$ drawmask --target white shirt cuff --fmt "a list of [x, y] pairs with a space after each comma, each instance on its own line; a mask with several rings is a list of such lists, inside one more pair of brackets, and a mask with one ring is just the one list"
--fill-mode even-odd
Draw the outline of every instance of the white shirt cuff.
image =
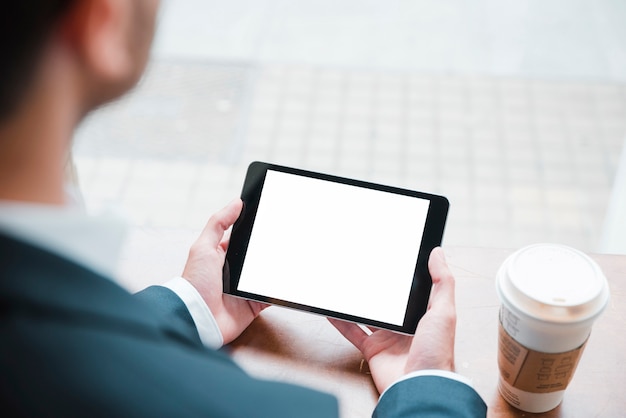
[[426, 370], [421, 370], [412, 372], [407, 374], [400, 378], [388, 387], [380, 396], [381, 399], [387, 391], [396, 384], [409, 379], [421, 376], [436, 376], [450, 379], [458, 381], [471, 387], [473, 387], [471, 380], [466, 377], [451, 371], [432, 369], [428, 369]]
[[175, 277], [162, 285], [168, 288], [177, 294], [185, 304], [195, 324], [202, 343], [209, 348], [217, 349], [223, 346], [223, 337], [216, 321], [212, 313], [194, 286], [188, 281], [181, 277]]

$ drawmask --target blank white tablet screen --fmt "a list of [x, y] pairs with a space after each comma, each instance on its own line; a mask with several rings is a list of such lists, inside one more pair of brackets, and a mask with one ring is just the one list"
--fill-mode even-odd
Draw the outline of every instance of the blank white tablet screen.
[[266, 176], [239, 283], [238, 290], [401, 326], [403, 323], [429, 205], [429, 200], [289, 174], [268, 169]]

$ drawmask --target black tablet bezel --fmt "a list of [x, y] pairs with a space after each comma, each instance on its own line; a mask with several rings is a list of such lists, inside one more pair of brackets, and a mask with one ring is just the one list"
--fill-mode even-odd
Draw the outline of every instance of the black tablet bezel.
[[[449, 206], [448, 200], [442, 196], [347, 178], [272, 164], [261, 162], [254, 162], [249, 165], [243, 187], [241, 197], [244, 203], [244, 208], [239, 218], [233, 227], [224, 267], [223, 287], [224, 293], [248, 299], [295, 309], [407, 334], [414, 334], [419, 321], [426, 311], [432, 283], [428, 268], [428, 258], [432, 249], [441, 245]], [[266, 174], [270, 170], [349, 185], [425, 199], [430, 201], [408, 302], [403, 325], [400, 326], [371, 319], [273, 298], [269, 295], [260, 295], [241, 291], [237, 289], [262, 192]]]

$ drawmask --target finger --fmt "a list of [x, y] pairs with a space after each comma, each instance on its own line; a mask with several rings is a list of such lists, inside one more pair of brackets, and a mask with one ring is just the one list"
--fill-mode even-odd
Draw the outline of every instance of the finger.
[[384, 329], [376, 327], [370, 326], [366, 326], [366, 333], [370, 333], [368, 334], [370, 335], [376, 332], [380, 331], [384, 331]]
[[223, 238], [225, 233], [234, 223], [240, 215], [243, 205], [242, 199], [235, 199], [225, 207], [211, 217], [203, 230], [199, 239], [212, 248], [217, 248]]
[[328, 318], [329, 322], [349, 341], [360, 351], [363, 352], [364, 344], [368, 336], [357, 324], [352, 323], [331, 318]]
[[433, 287], [429, 302], [429, 306], [454, 306], [455, 300], [455, 282], [454, 277], [447, 264], [443, 250], [439, 247], [436, 247], [430, 254], [428, 267], [433, 283]]
[[222, 239], [220, 243], [220, 246], [224, 252], [226, 252], [228, 248], [230, 242], [231, 232], [232, 234], [232, 229], [229, 228], [229, 229], [225, 231]]
[[260, 302], [252, 301], [248, 301], [254, 316], [255, 317], [259, 315], [261, 311], [271, 306], [271, 305]]

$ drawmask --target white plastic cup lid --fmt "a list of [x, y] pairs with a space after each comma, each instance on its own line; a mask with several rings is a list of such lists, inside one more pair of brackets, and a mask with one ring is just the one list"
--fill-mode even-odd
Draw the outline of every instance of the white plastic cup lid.
[[545, 321], [568, 323], [580, 322], [593, 318], [601, 313], [610, 298], [607, 280], [598, 265], [585, 254], [573, 248], [557, 244], [535, 244], [521, 249], [510, 256], [503, 264], [498, 274], [497, 287], [501, 299], [514, 306], [526, 315]]

